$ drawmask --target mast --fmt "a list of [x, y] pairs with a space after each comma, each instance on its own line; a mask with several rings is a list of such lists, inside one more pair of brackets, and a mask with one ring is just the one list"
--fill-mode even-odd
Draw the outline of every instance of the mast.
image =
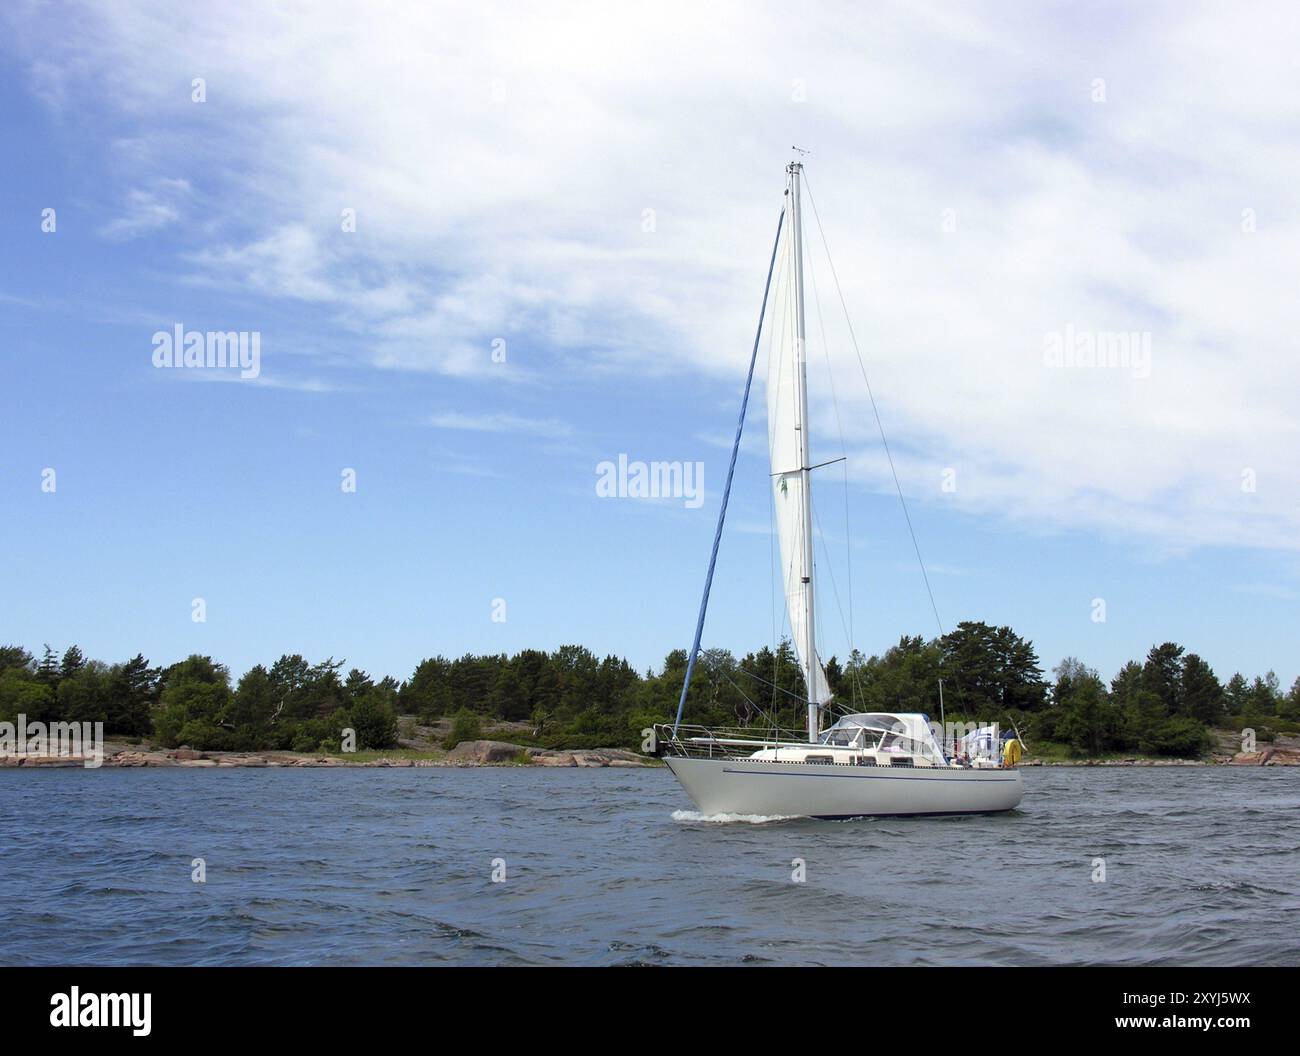
[[815, 642], [813, 583], [813, 527], [811, 497], [811, 460], [809, 446], [807, 379], [805, 347], [805, 323], [802, 245], [802, 221], [800, 192], [802, 163], [795, 161], [787, 166], [790, 186], [795, 313], [796, 401], [799, 418], [796, 424], [798, 453], [801, 479], [802, 514], [803, 584], [802, 599], [805, 635], [802, 652], [806, 691], [809, 698], [807, 708], [807, 730], [809, 743], [816, 743], [819, 735], [819, 703], [815, 698], [815, 673], [818, 663]]

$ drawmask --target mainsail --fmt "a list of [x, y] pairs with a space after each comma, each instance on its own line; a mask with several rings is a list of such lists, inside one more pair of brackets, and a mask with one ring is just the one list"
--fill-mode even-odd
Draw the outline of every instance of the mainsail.
[[[768, 429], [771, 473], [787, 609], [794, 646], [799, 657], [812, 703], [825, 704], [831, 696], [822, 663], [816, 654], [813, 600], [813, 561], [811, 496], [804, 493], [810, 486], [809, 436], [805, 425], [807, 414], [806, 373], [804, 339], [802, 256], [799, 192], [800, 165], [790, 166], [790, 186], [787, 193], [793, 221], [783, 245], [779, 281], [774, 298], [773, 336], [767, 375]], [[810, 715], [810, 736], [816, 720]]]

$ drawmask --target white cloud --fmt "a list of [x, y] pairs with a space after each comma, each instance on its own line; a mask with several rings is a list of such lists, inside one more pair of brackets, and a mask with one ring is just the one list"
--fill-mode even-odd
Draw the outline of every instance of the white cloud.
[[572, 436], [573, 429], [565, 423], [554, 419], [538, 419], [519, 416], [503, 412], [483, 414], [473, 414], [458, 412], [441, 412], [430, 417], [427, 424], [440, 429], [479, 432], [524, 434], [552, 438]]
[[[488, 370], [493, 337], [575, 358], [627, 385], [627, 372], [704, 372], [734, 380], [744, 369], [789, 144], [811, 148], [811, 180], [908, 494], [1034, 525], [1105, 531], [1171, 550], [1198, 544], [1300, 546], [1300, 429], [1292, 406], [1300, 384], [1300, 302], [1292, 295], [1300, 221], [1293, 175], [1300, 166], [1288, 5], [1252, 5], [1250, 15], [1169, 5], [1132, 9], [950, 4], [811, 5], [793, 19], [785, 5], [408, 6], [373, 16], [345, 7], [236, 5], [239, 11], [103, 3], [52, 26], [37, 13], [10, 14], [12, 44], [28, 61], [34, 90], [67, 121], [123, 126], [142, 165], [181, 157], [223, 211], [189, 259], [199, 279], [320, 306], [353, 338], [358, 358], [383, 367], [471, 375]], [[854, 473], [874, 486], [890, 487], [852, 353], [835, 323], [829, 274], [816, 274]], [[1043, 367], [1044, 335], [1065, 328], [1151, 332], [1152, 376]], [[956, 492], [939, 492], [942, 468], [958, 467]], [[189, 82], [205, 77], [209, 101], [191, 103]], [[825, 380], [812, 319], [814, 387]], [[824, 386], [813, 393], [821, 421], [832, 421]], [[344, 208], [356, 209], [357, 232], [340, 231]], [[1091, 101], [1094, 79], [1106, 80], [1106, 102]], [[1255, 471], [1257, 491], [1241, 490], [1242, 470]], [[1258, 230], [1242, 231], [1244, 209], [1254, 210]], [[943, 210], [954, 210], [956, 231], [942, 232]]]
[[182, 204], [192, 193], [188, 180], [161, 178], [156, 180], [147, 188], [133, 188], [126, 193], [123, 211], [100, 229], [100, 233], [110, 239], [125, 240], [151, 233], [180, 219]]

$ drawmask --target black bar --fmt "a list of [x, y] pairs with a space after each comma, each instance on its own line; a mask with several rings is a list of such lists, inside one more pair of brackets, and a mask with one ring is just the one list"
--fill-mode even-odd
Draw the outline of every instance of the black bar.
[[[519, 1017], [515, 1029], [546, 1030], [546, 1022], [565, 1021], [591, 1041], [593, 1027], [628, 1028], [658, 1003], [658, 988], [640, 974], [580, 967], [581, 985], [557, 988], [539, 1011], [533, 980], [488, 980], [473, 968], [241, 968], [63, 967], [0, 970], [4, 995], [6, 1041], [53, 1040], [61, 1035], [85, 1041], [112, 1033], [129, 1042], [284, 1038], [296, 1041], [394, 1041], [424, 1021], [432, 1039], [467, 1023], [490, 1024], [475, 1014], [499, 1015], [510, 1007]], [[860, 1010], [872, 1023], [871, 1034], [924, 1049], [941, 1044], [1024, 1045], [1155, 1038], [1183, 1044], [1198, 1037], [1218, 1047], [1278, 1035], [1293, 1022], [1294, 980], [1292, 973], [1258, 968], [945, 968], [905, 970], [867, 967], [829, 970], [846, 977], [824, 981], [856, 987], [840, 993], [847, 1002], [863, 982], [893, 996], [887, 1003], [870, 1002]], [[809, 1022], [793, 1003], [786, 1009], [745, 1005], [756, 981], [750, 974], [725, 969], [685, 969], [708, 975], [706, 980], [673, 980], [679, 1026], [695, 1016], [710, 1018], [733, 995], [738, 1003], [726, 1014], [730, 1030], [744, 1030], [745, 1008], [765, 1022], [786, 1019], [792, 1029]], [[136, 1036], [132, 1027], [52, 1026], [51, 1011], [75, 986], [84, 1005], [88, 994], [149, 994], [148, 1035]], [[707, 1002], [691, 1000], [693, 986], [707, 986]], [[1211, 1026], [1178, 1024], [1208, 1019]]]

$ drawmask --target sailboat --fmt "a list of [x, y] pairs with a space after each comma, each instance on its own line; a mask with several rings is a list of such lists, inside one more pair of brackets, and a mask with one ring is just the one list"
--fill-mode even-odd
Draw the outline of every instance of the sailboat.
[[[925, 714], [862, 712], [844, 714], [824, 730], [821, 724], [833, 697], [817, 650], [814, 600], [815, 580], [811, 475], [816, 467], [810, 449], [805, 333], [802, 192], [803, 162], [795, 160], [786, 167], [786, 188], [764, 289], [764, 296], [693, 643], [674, 724], [655, 726], [655, 748], [703, 815], [835, 817], [993, 813], [1016, 808], [1024, 795], [1021, 771], [984, 756], [972, 761], [947, 756]], [[720, 729], [682, 724], [683, 711], [700, 648], [710, 592], [778, 253], [782, 254], [781, 289], [775, 299], [785, 314], [768, 368], [767, 391], [770, 467], [787, 615], [806, 690], [807, 734], [755, 728]]]

